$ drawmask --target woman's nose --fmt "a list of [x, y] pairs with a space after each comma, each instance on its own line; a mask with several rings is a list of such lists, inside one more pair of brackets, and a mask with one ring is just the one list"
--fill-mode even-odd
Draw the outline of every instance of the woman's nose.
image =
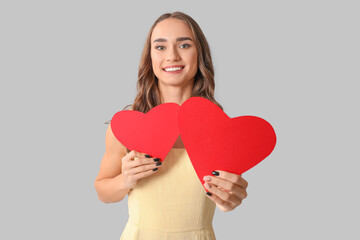
[[176, 60], [180, 60], [180, 56], [176, 48], [169, 48], [167, 55], [167, 60], [171, 61]]

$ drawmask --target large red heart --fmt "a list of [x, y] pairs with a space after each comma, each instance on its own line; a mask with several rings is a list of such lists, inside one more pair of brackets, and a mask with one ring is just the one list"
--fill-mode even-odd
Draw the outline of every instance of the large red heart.
[[111, 128], [113, 133], [118, 140], [130, 150], [134, 150], [146, 153], [154, 157], [158, 157], [163, 161], [168, 153], [171, 149], [179, 135], [177, 116], [180, 106], [175, 103], [164, 103], [153, 108], [145, 114], [141, 112], [133, 110], [123, 110], [116, 113], [111, 120]]
[[187, 152], [191, 160], [193, 166], [202, 184], [204, 184], [203, 177], [210, 174], [215, 170], [221, 170], [240, 175], [260, 162], [268, 156], [274, 148], [276, 143], [276, 136], [273, 128], [268, 122], [261, 118], [253, 116], [243, 116], [232, 118], [228, 117], [218, 106], [205, 98], [197, 97], [191, 97], [182, 104], [178, 113], [178, 118], [180, 134]]

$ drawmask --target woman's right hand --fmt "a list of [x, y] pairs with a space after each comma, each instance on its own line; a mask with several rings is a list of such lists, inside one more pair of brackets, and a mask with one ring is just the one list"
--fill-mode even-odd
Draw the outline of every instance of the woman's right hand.
[[139, 179], [149, 176], [155, 173], [158, 168], [162, 166], [161, 162], [159, 158], [153, 158], [147, 154], [138, 152], [133, 150], [126, 155], [122, 158], [122, 173], [124, 181], [125, 186], [130, 189], [134, 187]]

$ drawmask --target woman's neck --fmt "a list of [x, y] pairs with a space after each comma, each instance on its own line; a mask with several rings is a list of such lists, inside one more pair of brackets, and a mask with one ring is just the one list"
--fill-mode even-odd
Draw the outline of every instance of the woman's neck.
[[182, 86], [164, 85], [159, 85], [159, 87], [161, 98], [161, 102], [164, 103], [172, 102], [180, 105], [192, 96], [192, 91], [193, 85], [191, 80], [186, 86]]

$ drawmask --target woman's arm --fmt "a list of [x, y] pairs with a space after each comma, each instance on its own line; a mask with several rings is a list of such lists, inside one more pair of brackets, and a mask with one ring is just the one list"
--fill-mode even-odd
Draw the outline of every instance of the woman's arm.
[[96, 177], [94, 185], [100, 200], [105, 203], [112, 203], [121, 201], [127, 194], [131, 190], [125, 186], [123, 179], [123, 175], [121, 174], [122, 164], [122, 158], [127, 154], [126, 147], [117, 140], [114, 135], [111, 129], [110, 123], [106, 132], [105, 143], [106, 148], [105, 153], [101, 162], [100, 169], [98, 176]]

